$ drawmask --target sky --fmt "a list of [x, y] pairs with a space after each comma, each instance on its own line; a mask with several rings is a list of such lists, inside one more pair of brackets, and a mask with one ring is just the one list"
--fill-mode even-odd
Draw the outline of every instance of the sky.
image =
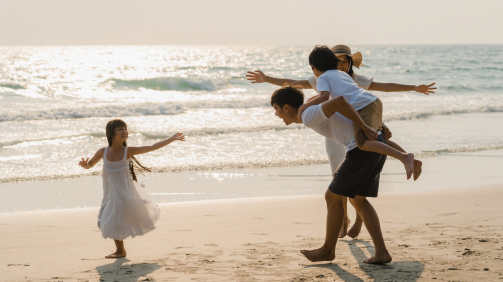
[[503, 44], [503, 17], [499, 15], [503, 9], [503, 0], [360, 0], [350, 1], [328, 0], [249, 0], [143, 0], [139, 1], [119, 0], [0, 0], [0, 45], [143, 45], [198, 44], [224, 45], [229, 44], [260, 45], [264, 44], [299, 45], [324, 44], [331, 45], [343, 42], [348, 45], [362, 44]]

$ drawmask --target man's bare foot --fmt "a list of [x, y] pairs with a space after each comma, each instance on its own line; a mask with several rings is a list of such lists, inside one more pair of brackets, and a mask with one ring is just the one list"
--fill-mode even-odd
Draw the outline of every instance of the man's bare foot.
[[354, 239], [357, 238], [361, 230], [362, 224], [360, 220], [360, 222], [356, 221], [354, 225], [352, 227], [347, 233], [348, 236]]
[[335, 250], [331, 251], [324, 250], [323, 248], [318, 248], [320, 249], [310, 250], [311, 251], [306, 250], [302, 250], [300, 251], [306, 258], [312, 262], [323, 261], [331, 261], [335, 259]]
[[413, 177], [415, 182], [419, 177], [421, 175], [422, 169], [422, 162], [418, 160], [414, 160], [414, 164]]
[[109, 255], [105, 256], [105, 258], [118, 258], [125, 257], [127, 253], [125, 252], [127, 251], [116, 251], [116, 252]]
[[388, 263], [392, 261], [392, 257], [388, 253], [380, 255], [376, 255], [364, 261], [365, 263], [372, 264], [379, 264]]
[[343, 223], [343, 225], [341, 229], [339, 234], [339, 238], [344, 238], [346, 236], [349, 225], [351, 221], [350, 220], [350, 219], [346, 217]]
[[414, 154], [410, 153], [407, 153], [403, 163], [405, 167], [407, 176], [407, 179], [410, 179], [414, 170]]

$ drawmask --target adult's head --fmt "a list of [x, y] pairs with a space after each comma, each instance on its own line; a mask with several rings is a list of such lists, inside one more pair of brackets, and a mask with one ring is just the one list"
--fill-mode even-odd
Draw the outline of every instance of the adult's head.
[[329, 70], [333, 70], [337, 69], [338, 61], [339, 61], [331, 49], [324, 45], [317, 45], [312, 51], [309, 56], [309, 63], [312, 69], [315, 76], [318, 77], [325, 72]]
[[286, 125], [298, 122], [297, 117], [298, 108], [304, 103], [304, 95], [301, 89], [297, 87], [289, 86], [284, 86], [273, 93], [271, 97], [271, 105], [275, 111], [275, 115], [282, 119]]
[[331, 48], [331, 49], [335, 55], [339, 60], [338, 66], [338, 70], [348, 73], [349, 75], [353, 75], [354, 72], [352, 67], [354, 66], [358, 68], [361, 66], [364, 66], [362, 62], [362, 53], [358, 52], [354, 54], [352, 53], [350, 48], [346, 45], [337, 45]]

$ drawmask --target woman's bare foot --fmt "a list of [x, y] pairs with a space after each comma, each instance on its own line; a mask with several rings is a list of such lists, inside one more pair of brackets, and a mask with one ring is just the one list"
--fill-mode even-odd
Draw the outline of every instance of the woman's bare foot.
[[403, 161], [404, 166], [405, 166], [407, 177], [407, 179], [410, 179], [414, 170], [414, 154], [410, 153], [407, 153]]
[[414, 164], [413, 177], [415, 182], [419, 177], [421, 175], [422, 169], [422, 162], [418, 160], [414, 160]]
[[109, 255], [105, 256], [105, 258], [118, 258], [125, 257], [127, 253], [126, 253], [125, 249], [124, 251], [116, 251], [116, 252]]
[[354, 239], [358, 237], [360, 233], [362, 225], [362, 222], [357, 220], [350, 230], [347, 233], [348, 236]]
[[320, 249], [310, 250], [311, 251], [306, 250], [302, 250], [300, 251], [306, 258], [312, 262], [323, 261], [331, 261], [335, 259], [335, 250], [329, 251], [328, 249], [328, 251], [322, 248], [318, 248]]
[[364, 261], [365, 263], [372, 264], [379, 264], [388, 263], [392, 261], [392, 258], [389, 253], [386, 252], [385, 254], [377, 255], [377, 254], [370, 258]]
[[344, 238], [346, 236], [348, 228], [349, 228], [349, 225], [351, 221], [350, 220], [348, 217], [346, 217], [343, 223], [343, 225], [341, 229], [339, 234], [339, 238]]

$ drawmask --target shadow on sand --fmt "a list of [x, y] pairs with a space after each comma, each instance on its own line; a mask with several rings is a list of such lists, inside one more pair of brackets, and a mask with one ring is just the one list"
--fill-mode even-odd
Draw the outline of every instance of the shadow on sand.
[[[370, 254], [374, 255], [374, 248], [368, 241], [354, 240], [350, 241], [346, 240], [341, 240], [338, 242], [346, 242], [349, 246], [351, 252], [357, 261], [361, 270], [369, 277], [377, 281], [416, 281], [421, 275], [424, 269], [424, 264], [417, 261], [393, 261], [389, 263], [380, 265], [367, 264], [363, 261], [368, 258], [362, 249], [366, 247]], [[356, 282], [365, 281], [365, 280], [345, 270], [336, 264], [328, 263], [326, 264], [318, 264], [306, 266], [306, 268], [312, 268], [314, 267], [330, 269], [344, 281], [349, 282]], [[357, 245], [363, 245], [361, 247]]]
[[96, 271], [100, 274], [100, 281], [117, 281], [126, 282], [149, 281], [154, 281], [152, 280], [147, 280], [147, 275], [162, 267], [159, 264], [155, 263], [124, 264], [131, 261], [126, 258], [118, 258], [112, 263], [96, 267]]

